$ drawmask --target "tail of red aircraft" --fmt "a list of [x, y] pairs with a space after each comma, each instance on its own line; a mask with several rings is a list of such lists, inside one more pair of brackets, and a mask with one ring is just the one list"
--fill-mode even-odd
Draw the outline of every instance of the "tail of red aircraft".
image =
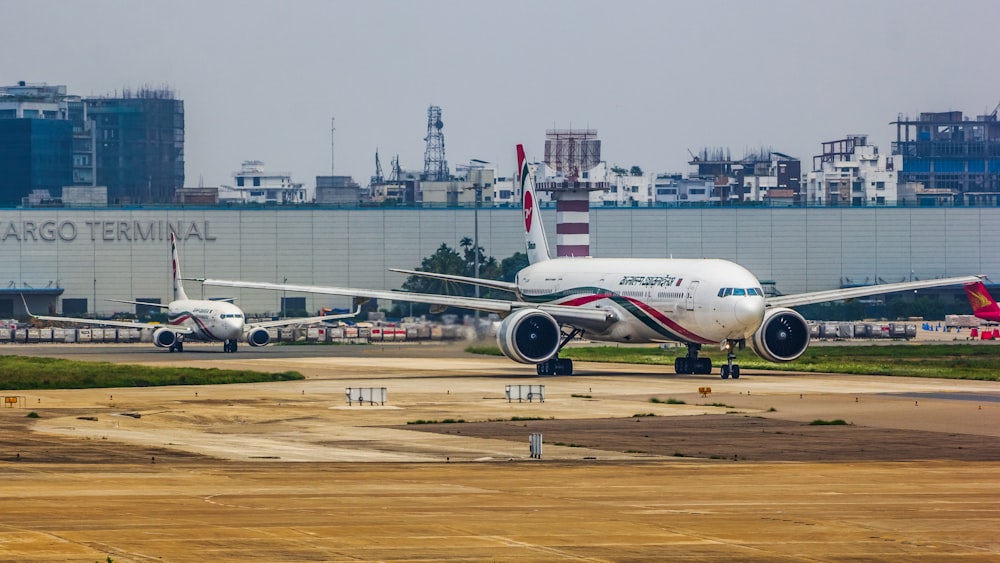
[[994, 300], [981, 281], [964, 285], [964, 289], [969, 299], [975, 317], [992, 322], [1000, 322], [1000, 305]]

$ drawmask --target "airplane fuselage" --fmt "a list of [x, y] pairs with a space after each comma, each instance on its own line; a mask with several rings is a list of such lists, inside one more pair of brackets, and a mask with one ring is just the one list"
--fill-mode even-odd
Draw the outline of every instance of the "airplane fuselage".
[[532, 264], [519, 272], [517, 282], [522, 300], [612, 310], [617, 321], [612, 323], [580, 323], [588, 338], [602, 341], [639, 343], [676, 341], [706, 344], [747, 339], [759, 328], [764, 318], [765, 302], [759, 280], [742, 266], [725, 260], [709, 259], [642, 259], [559, 258]]
[[188, 328], [193, 332], [184, 335], [183, 339], [187, 341], [218, 342], [233, 341], [239, 339], [243, 334], [245, 319], [242, 310], [234, 304], [224, 301], [194, 300], [175, 300], [168, 305], [167, 313], [170, 325]]

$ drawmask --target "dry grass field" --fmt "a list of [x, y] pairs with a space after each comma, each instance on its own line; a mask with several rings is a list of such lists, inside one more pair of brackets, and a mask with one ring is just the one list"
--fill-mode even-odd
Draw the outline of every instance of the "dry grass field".
[[[1000, 385], [990, 382], [753, 372], [738, 381], [663, 373], [660, 368], [579, 363], [575, 377], [536, 378], [532, 369], [503, 359], [468, 356], [453, 346], [276, 347], [223, 354], [210, 346], [176, 354], [131, 346], [3, 346], [0, 351], [152, 365], [178, 364], [300, 371], [305, 381], [222, 386], [3, 392], [22, 401], [0, 412], [0, 548], [1, 561], [351, 561], [729, 561], [994, 561], [1000, 558], [1000, 486]], [[386, 405], [347, 405], [345, 387], [386, 387]], [[507, 402], [505, 385], [545, 384], [545, 402]], [[528, 434], [544, 434], [543, 459], [529, 458]], [[817, 420], [845, 420], [845, 425], [812, 425]]]

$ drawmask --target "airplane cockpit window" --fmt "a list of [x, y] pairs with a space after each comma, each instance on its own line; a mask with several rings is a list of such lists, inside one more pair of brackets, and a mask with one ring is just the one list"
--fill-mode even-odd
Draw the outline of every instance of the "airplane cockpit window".
[[759, 288], [719, 288], [718, 297], [741, 296], [758, 296], [763, 297], [763, 291]]

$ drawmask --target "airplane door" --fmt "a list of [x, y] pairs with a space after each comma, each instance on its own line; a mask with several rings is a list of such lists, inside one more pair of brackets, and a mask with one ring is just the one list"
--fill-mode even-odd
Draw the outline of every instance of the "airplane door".
[[694, 310], [694, 296], [699, 284], [699, 281], [694, 281], [689, 284], [687, 289], [686, 300], [686, 308], [689, 312]]

